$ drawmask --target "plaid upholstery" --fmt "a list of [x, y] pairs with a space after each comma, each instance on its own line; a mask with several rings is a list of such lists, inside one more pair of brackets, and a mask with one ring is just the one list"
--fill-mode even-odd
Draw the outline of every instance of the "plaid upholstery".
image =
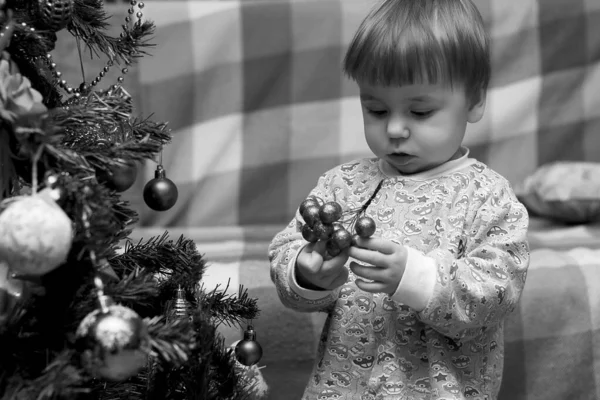
[[[316, 341], [323, 321], [322, 315], [301, 314], [282, 308], [269, 277], [266, 248], [273, 235], [287, 223], [320, 174], [339, 163], [370, 154], [362, 134], [362, 119], [355, 86], [341, 75], [341, 63], [345, 48], [372, 0], [316, 0], [258, 1], [147, 1], [143, 14], [157, 23], [156, 48], [136, 66], [130, 68], [126, 83], [139, 113], [170, 122], [175, 140], [164, 150], [163, 161], [168, 176], [177, 183], [181, 195], [175, 208], [163, 213], [153, 212], [144, 205], [140, 194], [146, 181], [152, 178], [155, 165], [149, 162], [136, 184], [125, 196], [140, 213], [142, 228], [134, 233], [134, 238], [155, 236], [168, 229], [172, 236], [183, 234], [194, 239], [211, 264], [204, 282], [207, 286], [231, 281], [230, 290], [235, 291], [241, 282], [259, 302], [261, 317], [254, 323], [265, 352], [263, 360], [268, 384], [269, 364], [314, 358]], [[468, 128], [466, 142], [473, 155], [517, 184], [541, 165], [552, 160], [600, 160], [600, 0], [476, 0], [492, 36], [493, 75], [484, 120]], [[600, 399], [600, 249], [600, 226], [557, 227], [545, 221], [532, 221], [530, 236], [532, 251], [530, 272], [519, 309], [511, 317], [506, 326], [506, 366], [501, 399]], [[68, 76], [80, 76], [73, 40], [55, 51], [74, 61], [58, 67]], [[113, 5], [107, 11], [118, 11], [117, 29], [128, 5]], [[228, 341], [238, 340], [241, 332], [224, 328]]]
[[[164, 150], [164, 164], [168, 174], [178, 185], [181, 198], [174, 208], [161, 214], [150, 211], [132, 190], [131, 201], [141, 213], [143, 225], [198, 229], [235, 227], [242, 236], [260, 226], [285, 224], [321, 173], [343, 161], [370, 154], [362, 133], [362, 118], [355, 85], [341, 74], [341, 63], [347, 43], [373, 0], [301, 0], [293, 1], [241, 1], [149, 2], [143, 14], [157, 23], [156, 48], [137, 67], [138, 112], [168, 121], [174, 132], [174, 142]], [[466, 142], [475, 156], [517, 184], [540, 165], [553, 160], [577, 160], [600, 161], [600, 90], [600, 3], [594, 0], [476, 0], [492, 36], [493, 77], [483, 121], [469, 126]], [[150, 163], [139, 181], [138, 190], [152, 177], [154, 166]]]

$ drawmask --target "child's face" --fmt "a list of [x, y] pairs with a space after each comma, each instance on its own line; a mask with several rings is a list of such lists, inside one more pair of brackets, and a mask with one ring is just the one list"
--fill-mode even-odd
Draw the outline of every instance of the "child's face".
[[452, 88], [441, 84], [417, 84], [401, 86], [373, 86], [359, 82], [366, 140], [372, 152], [403, 174], [412, 174], [428, 170], [459, 156], [459, 150], [464, 137], [467, 122], [474, 123], [481, 119], [485, 106], [485, 96], [481, 95], [482, 101], [472, 106], [462, 86], [456, 85]]

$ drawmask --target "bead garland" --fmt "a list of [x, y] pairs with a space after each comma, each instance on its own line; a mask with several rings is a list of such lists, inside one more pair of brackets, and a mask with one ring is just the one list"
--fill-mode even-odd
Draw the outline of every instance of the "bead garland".
[[[53, 60], [51, 53], [48, 53], [44, 56], [39, 56], [31, 57], [32, 62], [40, 59], [44, 60], [52, 71], [58, 86], [62, 88], [67, 94], [74, 94], [75, 97], [80, 97], [81, 94], [86, 94], [90, 87], [96, 86], [109, 71], [114, 64], [114, 58], [109, 59], [104, 67], [90, 83], [83, 82], [76, 88], [69, 85], [66, 80], [62, 79], [62, 72], [57, 69], [57, 65]], [[141, 11], [136, 12], [133, 8], [137, 5], [140, 10], [144, 8], [145, 4], [136, 0], [130, 0], [131, 7], [128, 10], [128, 14], [125, 18], [125, 21], [128, 25], [131, 21], [131, 16], [135, 13], [138, 20], [136, 24], [140, 25], [143, 14]], [[121, 75], [117, 79], [117, 84], [112, 85], [113, 89], [123, 83], [125, 76], [129, 71], [128, 67], [131, 63], [131, 60], [127, 59], [124, 62], [126, 66], [121, 69]], [[3, 37], [5, 34], [4, 30], [10, 31], [12, 25], [8, 24], [5, 29], [0, 31], [0, 37]], [[127, 30], [127, 26], [123, 25], [124, 32], [120, 33], [120, 38], [123, 39]], [[26, 29], [28, 24], [22, 21], [20, 24], [22, 28]], [[29, 27], [29, 32], [35, 32], [35, 27]]]

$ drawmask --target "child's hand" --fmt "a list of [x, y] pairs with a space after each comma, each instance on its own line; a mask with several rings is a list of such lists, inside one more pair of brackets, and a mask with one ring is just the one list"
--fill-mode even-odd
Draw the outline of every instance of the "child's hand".
[[363, 266], [354, 261], [350, 263], [350, 270], [359, 277], [374, 281], [368, 282], [357, 278], [356, 283], [359, 288], [367, 292], [378, 293], [385, 293], [391, 295], [395, 293], [404, 273], [407, 259], [407, 251], [405, 247], [399, 244], [389, 240], [376, 237], [368, 238], [363, 238], [357, 237], [354, 245], [350, 247], [349, 256], [354, 258], [359, 261], [373, 265], [371, 266]]
[[332, 290], [346, 283], [349, 273], [348, 269], [344, 266], [348, 258], [348, 248], [344, 249], [340, 254], [332, 258], [326, 259], [325, 242], [320, 240], [315, 243], [310, 243], [302, 249], [296, 260], [296, 278], [299, 285], [307, 289], [320, 290]]

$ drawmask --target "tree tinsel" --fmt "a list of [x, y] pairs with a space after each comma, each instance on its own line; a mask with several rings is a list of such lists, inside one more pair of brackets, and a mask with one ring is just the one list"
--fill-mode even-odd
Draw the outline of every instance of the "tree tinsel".
[[[124, 163], [134, 166], [153, 159], [172, 138], [166, 123], [152, 121], [152, 116], [133, 116], [132, 98], [119, 83], [102, 90], [85, 82], [76, 90], [66, 90], [54, 72], [49, 54], [54, 48], [58, 36], [40, 18], [39, 8], [46, 2], [35, 0], [0, 1], [0, 81], [5, 87], [0, 92], [0, 200], [0, 215], [19, 198], [47, 193], [73, 222], [72, 244], [66, 260], [57, 268], [40, 276], [6, 275], [23, 286], [23, 295], [0, 320], [0, 400], [110, 400], [131, 399], [256, 400], [255, 395], [244, 389], [244, 378], [235, 373], [235, 359], [217, 330], [218, 324], [239, 325], [258, 316], [257, 304], [240, 285], [237, 295], [227, 294], [228, 287], [206, 290], [201, 283], [207, 264], [193, 241], [182, 237], [172, 241], [167, 233], [134, 243], [128, 238], [139, 216], [120, 195], [99, 178], [102, 174]], [[85, 316], [102, 306], [101, 297], [137, 312], [148, 334], [147, 367], [127, 379], [115, 382], [97, 378], [83, 364], [76, 332]], [[72, 0], [71, 15], [65, 29], [85, 45], [91, 56], [105, 56], [116, 65], [130, 65], [146, 54], [155, 25], [149, 20], [123, 25], [121, 36], [113, 37], [107, 33], [109, 24], [103, 0]], [[174, 294], [180, 289], [191, 308], [190, 318], [175, 318], [171, 312]], [[98, 278], [103, 284], [100, 293]]]

